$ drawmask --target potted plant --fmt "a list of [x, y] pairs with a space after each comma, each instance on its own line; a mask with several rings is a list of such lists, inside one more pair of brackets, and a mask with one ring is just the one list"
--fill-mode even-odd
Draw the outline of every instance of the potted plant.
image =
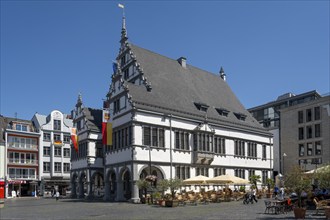
[[160, 193], [161, 191], [161, 198], [159, 200], [159, 205], [164, 206], [165, 206], [165, 192], [168, 188], [169, 187], [168, 185], [168, 181], [165, 179], [163, 179], [157, 182], [157, 189]]
[[294, 207], [294, 212], [295, 218], [305, 218], [306, 210], [303, 203], [302, 198], [302, 194], [303, 192], [307, 193], [309, 190], [311, 186], [311, 180], [308, 175], [304, 175], [304, 171], [298, 166], [294, 166], [284, 177], [284, 185], [288, 188], [293, 192], [296, 193], [297, 199], [297, 206]]
[[267, 188], [267, 192], [266, 196], [267, 198], [271, 198], [272, 195], [271, 190], [272, 189], [274, 188], [275, 184], [274, 180], [271, 178], [267, 178], [266, 181]]
[[145, 204], [146, 202], [147, 194], [147, 190], [149, 186], [150, 188], [150, 183], [144, 179], [141, 179], [137, 181], [137, 185], [138, 187], [142, 192], [143, 194], [144, 192], [144, 197], [141, 196], [140, 200], [142, 204]]
[[179, 201], [175, 200], [176, 189], [177, 191], [183, 184], [182, 180], [180, 179], [171, 179], [167, 180], [163, 179], [165, 180], [160, 181], [164, 188], [165, 189], [166, 187], [166, 190], [169, 189], [171, 194], [169, 198], [166, 198], [165, 205], [168, 207], [174, 207], [178, 206], [178, 202]]
[[259, 180], [261, 179], [260, 175], [251, 175], [249, 179], [250, 183], [253, 185], [257, 192], [258, 192], [257, 183], [262, 181]]

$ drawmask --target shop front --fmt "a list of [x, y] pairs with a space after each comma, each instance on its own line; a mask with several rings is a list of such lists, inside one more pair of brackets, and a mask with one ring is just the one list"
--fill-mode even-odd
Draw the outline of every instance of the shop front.
[[26, 180], [8, 180], [8, 198], [22, 197], [29, 196], [35, 196], [35, 194], [37, 190], [37, 183], [36, 181]]

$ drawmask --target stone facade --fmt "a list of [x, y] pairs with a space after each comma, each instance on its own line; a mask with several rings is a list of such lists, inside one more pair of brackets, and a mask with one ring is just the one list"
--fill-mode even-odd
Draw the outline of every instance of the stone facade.
[[299, 165], [307, 171], [314, 169], [330, 162], [330, 96], [328, 95], [312, 101], [289, 107], [281, 110], [281, 143], [283, 154], [287, 155], [283, 157], [283, 162], [284, 172], [288, 171], [293, 165]]

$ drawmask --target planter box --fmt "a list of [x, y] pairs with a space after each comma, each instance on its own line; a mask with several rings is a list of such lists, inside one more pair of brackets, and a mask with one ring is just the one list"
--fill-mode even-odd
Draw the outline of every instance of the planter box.
[[165, 202], [165, 206], [168, 207], [177, 207], [179, 202], [178, 200], [166, 200]]
[[296, 219], [305, 219], [306, 212], [306, 208], [301, 208], [296, 207], [293, 211], [294, 211], [294, 215]]
[[325, 207], [325, 213], [326, 219], [330, 219], [330, 206], [326, 206], [328, 207]]

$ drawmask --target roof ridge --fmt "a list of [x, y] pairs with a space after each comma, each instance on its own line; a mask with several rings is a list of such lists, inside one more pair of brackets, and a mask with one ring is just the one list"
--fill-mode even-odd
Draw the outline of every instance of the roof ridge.
[[[163, 55], [153, 51], [139, 46], [132, 43], [129, 43], [130, 46], [136, 47], [144, 50], [157, 55], [165, 58], [174, 62], [179, 62], [173, 58], [171, 58], [167, 56]], [[217, 76], [217, 74], [213, 73], [208, 71], [195, 66], [187, 63], [186, 65], [193, 68], [194, 69], [196, 69], [206, 73], [208, 73], [214, 76]]]

